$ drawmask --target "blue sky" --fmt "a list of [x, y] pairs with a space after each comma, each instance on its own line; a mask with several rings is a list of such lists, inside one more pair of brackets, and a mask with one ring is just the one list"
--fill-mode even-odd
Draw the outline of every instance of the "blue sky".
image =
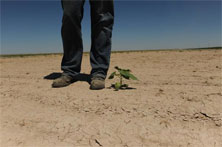
[[[221, 1], [144, 1], [129, 1], [124, 0], [120, 1], [115, 1], [115, 22], [113, 30], [112, 50], [131, 50], [154, 49], [181, 48], [206, 47], [211, 46], [221, 46]], [[6, 1], [1, 1], [1, 54], [39, 53], [52, 53], [63, 52], [62, 48], [61, 31], [62, 10], [60, 1], [18, 1]], [[82, 24], [82, 29], [84, 45], [84, 51], [90, 51], [90, 15], [89, 11], [90, 7], [88, 1], [86, 0], [84, 16]]]

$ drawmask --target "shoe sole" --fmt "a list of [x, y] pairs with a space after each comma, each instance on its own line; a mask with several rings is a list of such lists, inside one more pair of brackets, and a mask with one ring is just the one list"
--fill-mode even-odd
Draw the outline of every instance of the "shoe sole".
[[105, 86], [103, 87], [98, 87], [98, 88], [90, 86], [90, 90], [101, 90], [105, 88]]
[[60, 88], [69, 86], [71, 83], [69, 83], [65, 85], [56, 85], [52, 84], [52, 88]]

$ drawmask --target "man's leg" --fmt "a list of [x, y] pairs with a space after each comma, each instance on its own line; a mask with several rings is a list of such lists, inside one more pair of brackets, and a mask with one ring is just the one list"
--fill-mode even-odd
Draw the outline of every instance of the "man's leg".
[[64, 52], [62, 61], [61, 66], [62, 71], [63, 69], [63, 75], [59, 78], [54, 80], [52, 84], [52, 87], [62, 87], [67, 86], [73, 82], [74, 82], [75, 78], [74, 78], [79, 72], [80, 74], [83, 49], [82, 41], [81, 26], [81, 22], [83, 15], [83, 10], [84, 0], [62, 0], [63, 14], [62, 25], [61, 34], [62, 32], [63, 48]]
[[62, 25], [61, 34], [62, 32], [63, 48], [64, 52], [62, 61], [61, 65], [61, 69], [65, 72], [64, 73], [69, 75], [73, 77], [80, 73], [81, 67], [83, 49], [82, 40], [81, 26], [81, 22], [83, 15], [83, 9], [84, 1], [86, 0], [62, 0], [63, 14]]
[[92, 68], [91, 73], [92, 77], [98, 76], [101, 78], [105, 79], [106, 77], [110, 62], [111, 46], [111, 41], [112, 31], [114, 20], [114, 13], [113, 0], [90, 0], [91, 12], [91, 42], [92, 42], [90, 54], [90, 60]]

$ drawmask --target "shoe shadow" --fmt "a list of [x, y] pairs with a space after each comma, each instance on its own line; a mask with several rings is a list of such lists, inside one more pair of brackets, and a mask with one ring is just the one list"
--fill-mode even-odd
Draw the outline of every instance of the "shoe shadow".
[[[80, 81], [87, 82], [89, 85], [91, 82], [91, 76], [89, 74], [81, 73], [76, 76], [75, 77], [74, 83], [75, 82]], [[62, 73], [54, 72], [52, 73], [51, 73], [48, 75], [44, 76], [44, 79], [50, 80], [54, 80], [58, 78], [62, 75]]]
[[54, 80], [58, 78], [62, 75], [62, 73], [54, 72], [52, 73], [51, 73], [48, 75], [44, 76], [44, 79], [50, 80]]

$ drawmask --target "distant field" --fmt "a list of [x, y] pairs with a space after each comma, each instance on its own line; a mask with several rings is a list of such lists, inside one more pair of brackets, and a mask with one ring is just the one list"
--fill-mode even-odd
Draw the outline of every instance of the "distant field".
[[[194, 50], [205, 50], [218, 49], [222, 49], [222, 47], [212, 47], [208, 48], [208, 47], [206, 48], [196, 48], [180, 49], [156, 49], [140, 50], [134, 50], [118, 51], [112, 51], [112, 53], [117, 53], [132, 52], [142, 52], [157, 51], [179, 51]], [[40, 56], [55, 55], [61, 55], [64, 53], [40, 53], [36, 54], [10, 54], [0, 55], [0, 57], [18, 57], [33, 56]], [[90, 52], [84, 52], [84, 54], [88, 54]]]

